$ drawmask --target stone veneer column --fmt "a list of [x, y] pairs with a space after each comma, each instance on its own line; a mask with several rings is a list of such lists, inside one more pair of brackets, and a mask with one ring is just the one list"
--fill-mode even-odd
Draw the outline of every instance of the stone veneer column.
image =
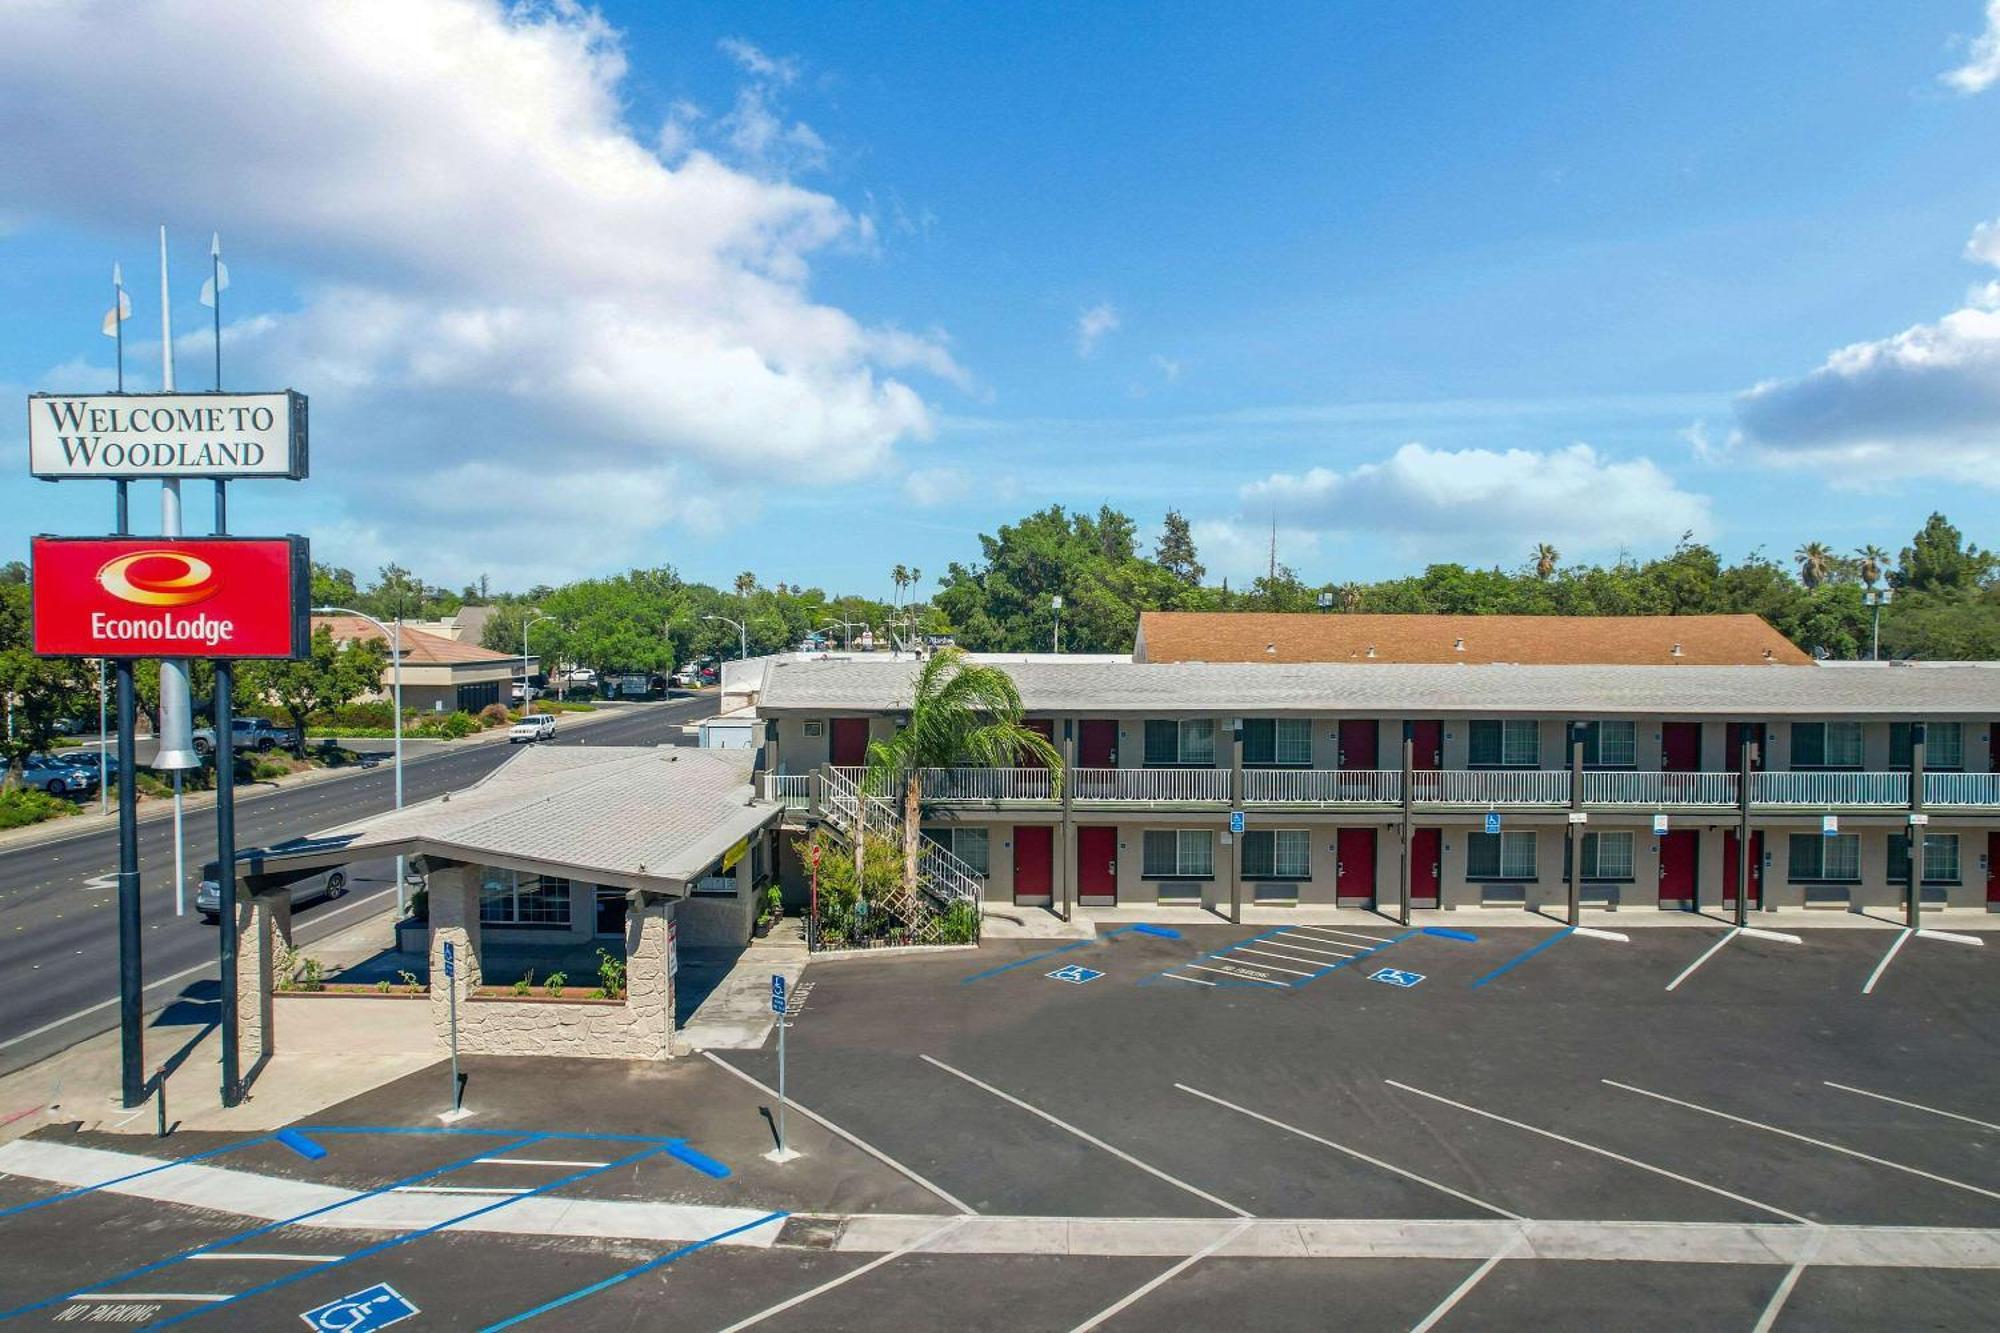
[[274, 967], [277, 941], [291, 941], [291, 917], [289, 893], [283, 891], [247, 898], [237, 897], [233, 926], [238, 932], [237, 1006], [240, 1056], [247, 1066], [276, 1053], [273, 994], [278, 979]]
[[473, 867], [460, 864], [433, 869], [427, 876], [430, 933], [429, 954], [429, 993], [434, 1032], [441, 1048], [449, 1044], [450, 992], [446, 989], [443, 949], [447, 941], [455, 948], [455, 985], [458, 990], [462, 1035], [467, 1015], [465, 1009], [472, 989], [481, 984], [479, 902], [479, 883]]
[[627, 985], [626, 1017], [630, 1041], [629, 1058], [667, 1058], [673, 1054], [674, 1006], [673, 978], [669, 973], [668, 932], [675, 904], [673, 899], [648, 895], [628, 916], [626, 937]]

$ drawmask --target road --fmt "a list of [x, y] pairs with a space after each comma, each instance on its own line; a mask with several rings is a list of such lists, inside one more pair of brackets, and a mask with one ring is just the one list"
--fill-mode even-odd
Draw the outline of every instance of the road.
[[[22, 1067], [114, 1026], [117, 1013], [116, 829], [107, 829], [0, 853], [0, 976], [9, 979], [7, 1000], [0, 1008], [0, 1074]], [[139, 833], [147, 1009], [151, 1013], [215, 974], [216, 933], [190, 906], [202, 863], [214, 856], [214, 812], [190, 811], [185, 820], [188, 914], [174, 916], [172, 820], [141, 822]], [[305, 784], [237, 803], [237, 842], [243, 849], [327, 829], [392, 807], [394, 786], [392, 765]], [[685, 742], [680, 725], [716, 710], [712, 695], [628, 706], [623, 717], [569, 729], [556, 744], [639, 745]], [[394, 895], [394, 861], [363, 861], [351, 865], [347, 895], [299, 911], [295, 941], [309, 944], [387, 905]], [[413, 803], [464, 787], [507, 759], [512, 746], [480, 743], [405, 759], [405, 802]]]

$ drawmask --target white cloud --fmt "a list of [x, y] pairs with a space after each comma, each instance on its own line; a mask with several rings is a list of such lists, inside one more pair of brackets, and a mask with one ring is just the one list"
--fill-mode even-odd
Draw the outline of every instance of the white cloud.
[[[1989, 283], [1968, 293], [1967, 304], [1932, 323], [1915, 325], [1890, 337], [1843, 346], [1805, 376], [1763, 382], [1738, 397], [1732, 445], [1769, 464], [1821, 468], [1835, 484], [1867, 485], [1918, 475], [2000, 487], [2000, 283]], [[2000, 226], [1988, 221], [1974, 230], [1966, 249], [1967, 259], [2000, 266]]]
[[969, 473], [960, 468], [941, 467], [914, 470], [906, 475], [903, 482], [904, 495], [914, 504], [928, 508], [950, 503], [963, 499], [971, 493], [972, 479]]
[[1981, 93], [2000, 81], [2000, 0], [1988, 0], [1985, 9], [1985, 27], [1982, 33], [1971, 41], [1967, 60], [1959, 66], [1945, 72], [1939, 76], [1942, 81], [1959, 92], [1968, 95]]
[[1101, 338], [1120, 328], [1120, 318], [1115, 308], [1109, 303], [1100, 303], [1078, 313], [1075, 329], [1077, 355], [1087, 359], [1095, 355]]
[[1705, 537], [1713, 528], [1708, 497], [1681, 490], [1674, 480], [1648, 459], [1611, 460], [1583, 442], [1552, 450], [1433, 449], [1413, 441], [1382, 461], [1361, 464], [1345, 472], [1316, 467], [1301, 475], [1277, 474], [1242, 488], [1245, 515], [1275, 511], [1283, 525], [1387, 540], [1400, 554], [1415, 557], [1449, 551], [1457, 559], [1516, 561], [1526, 542], [1546, 540], [1577, 551], [1617, 549], [1629, 545], [1670, 544], [1688, 530]]
[[763, 80], [783, 85], [795, 83], [799, 73], [798, 61], [794, 57], [773, 58], [753, 44], [740, 38], [725, 38], [718, 42], [718, 49], [735, 61], [746, 73]]
[[[1245, 584], [1269, 572], [1272, 533], [1268, 520], [1260, 524], [1247, 518], [1241, 520], [1208, 518], [1191, 520], [1189, 529], [1199, 556], [1211, 580], [1227, 577], [1235, 584]], [[1320, 548], [1318, 536], [1313, 531], [1280, 524], [1277, 534], [1277, 563], [1301, 572], [1301, 577], [1313, 580], [1305, 570], [1315, 562]]]
[[1179, 380], [1184, 369], [1184, 362], [1156, 353], [1151, 359], [1165, 381], [1172, 383]]
[[[696, 507], [683, 497], [776, 468], [833, 481], [880, 471], [898, 444], [932, 434], [932, 414], [905, 371], [966, 381], [941, 338], [868, 325], [809, 294], [813, 259], [869, 244], [871, 228], [836, 200], [785, 178], [826, 146], [811, 130], [780, 115], [772, 91], [798, 77], [796, 65], [737, 43], [724, 48], [752, 77], [755, 109], [778, 124], [767, 138], [740, 98], [715, 142], [741, 138], [739, 161], [697, 143], [698, 110], [678, 107], [652, 144], [624, 123], [622, 38], [595, 13], [568, 1], [504, 6], [494, 0], [165, 0], [136, 9], [108, 0], [10, 7], [0, 55], [0, 101], [17, 132], [0, 135], [0, 211], [44, 226], [129, 231], [157, 217], [186, 220], [183, 277], [212, 220], [221, 220], [239, 280], [264, 263], [300, 277], [298, 308], [230, 326], [230, 380], [296, 386], [314, 397], [316, 489], [330, 486], [403, 538], [402, 562], [517, 541], [504, 531], [532, 518], [557, 473], [589, 480], [565, 502], [594, 515], [586, 537], [596, 564]], [[77, 96], [79, 51], [119, 71]], [[448, 579], [492, 565], [470, 558], [426, 573]], [[479, 497], [479, 505], [440, 504], [453, 491]]]

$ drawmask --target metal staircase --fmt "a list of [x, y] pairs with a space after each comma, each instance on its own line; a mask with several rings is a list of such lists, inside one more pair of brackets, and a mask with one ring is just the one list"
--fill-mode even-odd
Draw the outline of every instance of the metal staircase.
[[[918, 884], [905, 887], [889, 907], [900, 915], [914, 942], [938, 942], [945, 915], [962, 903], [970, 909], [976, 939], [983, 882], [975, 870], [936, 840], [919, 833]], [[858, 809], [868, 837], [881, 839], [901, 852], [905, 822], [896, 804], [878, 794], [863, 792], [863, 771], [828, 767], [819, 770], [827, 830], [851, 850]]]

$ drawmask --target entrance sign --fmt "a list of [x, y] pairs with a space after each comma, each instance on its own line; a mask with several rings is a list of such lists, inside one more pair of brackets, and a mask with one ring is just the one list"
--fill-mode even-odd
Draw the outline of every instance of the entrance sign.
[[31, 474], [43, 480], [181, 478], [252, 478], [303, 479], [308, 471], [306, 398], [288, 390], [268, 393], [107, 394], [95, 395], [34, 394], [28, 399]]
[[302, 1313], [301, 1317], [308, 1327], [321, 1333], [372, 1333], [420, 1313], [419, 1308], [386, 1282], [370, 1287]]
[[197, 657], [227, 659], [301, 659], [310, 653], [310, 564], [305, 538], [66, 538], [41, 536], [31, 542], [34, 651], [42, 655], [113, 657]]

